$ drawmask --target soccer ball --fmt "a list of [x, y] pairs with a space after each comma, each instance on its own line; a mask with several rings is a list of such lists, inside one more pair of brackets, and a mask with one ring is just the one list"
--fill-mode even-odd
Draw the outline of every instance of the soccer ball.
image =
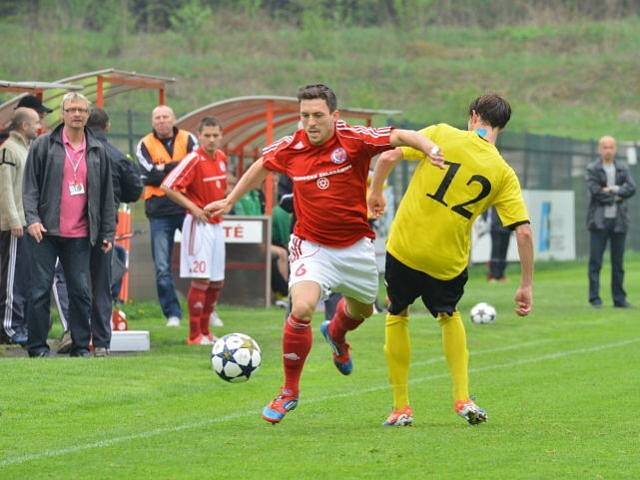
[[470, 314], [470, 318], [472, 323], [479, 324], [485, 324], [494, 322], [497, 315], [496, 308], [485, 302], [481, 302], [472, 307]]
[[232, 333], [223, 336], [216, 341], [212, 347], [211, 360], [213, 369], [219, 377], [226, 381], [235, 383], [247, 381], [259, 367], [261, 363], [261, 350], [257, 343], [250, 336], [240, 333]]

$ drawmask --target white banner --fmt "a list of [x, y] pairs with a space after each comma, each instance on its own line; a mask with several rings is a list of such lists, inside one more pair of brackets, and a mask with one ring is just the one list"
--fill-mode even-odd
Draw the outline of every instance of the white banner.
[[[573, 191], [523, 190], [523, 196], [528, 209], [534, 236], [535, 259], [540, 260], [575, 260], [575, 200]], [[472, 263], [487, 262], [490, 257], [491, 239], [488, 230], [482, 228], [479, 224], [481, 220], [477, 219], [473, 230], [471, 258]], [[516, 242], [512, 237], [507, 256], [507, 261], [518, 261], [518, 256]]]
[[263, 243], [263, 220], [232, 220], [226, 219], [222, 222], [222, 226], [226, 243]]

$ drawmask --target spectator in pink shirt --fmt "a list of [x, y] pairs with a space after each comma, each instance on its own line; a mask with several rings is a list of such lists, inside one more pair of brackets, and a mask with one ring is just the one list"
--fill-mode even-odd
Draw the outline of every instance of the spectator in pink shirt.
[[85, 126], [89, 115], [89, 101], [81, 94], [73, 92], [64, 95], [61, 106], [63, 123], [49, 133], [37, 138], [30, 149], [26, 164], [23, 191], [23, 201], [32, 258], [31, 273], [32, 285], [28, 304], [27, 317], [29, 334], [26, 347], [31, 357], [45, 357], [49, 355], [49, 348], [46, 341], [49, 329], [50, 290], [53, 279], [56, 257], [60, 258], [68, 285], [69, 305], [69, 323], [72, 339], [71, 356], [88, 356], [91, 337], [90, 317], [91, 313], [91, 298], [89, 265], [91, 246], [98, 244], [105, 253], [111, 250], [115, 227], [115, 213], [111, 175], [111, 166], [104, 147]]

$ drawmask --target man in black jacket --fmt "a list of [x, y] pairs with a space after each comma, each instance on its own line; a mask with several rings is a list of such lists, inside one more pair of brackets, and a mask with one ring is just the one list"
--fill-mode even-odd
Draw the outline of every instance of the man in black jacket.
[[30, 299], [27, 312], [29, 336], [26, 346], [31, 357], [44, 357], [49, 355], [49, 348], [46, 341], [49, 329], [50, 292], [53, 279], [56, 257], [60, 258], [68, 284], [70, 306], [69, 321], [73, 343], [70, 354], [74, 356], [89, 356], [91, 302], [89, 265], [91, 249], [96, 244], [105, 254], [111, 250], [114, 237], [115, 217], [111, 168], [104, 146], [85, 126], [89, 115], [89, 102], [83, 95], [73, 92], [64, 95], [61, 106], [63, 123], [48, 134], [43, 135], [34, 141], [27, 157], [23, 187], [23, 201], [32, 258]]
[[616, 140], [610, 136], [604, 136], [599, 140], [598, 149], [601, 158], [587, 165], [586, 182], [589, 195], [589, 202], [587, 216], [587, 226], [590, 232], [590, 253], [588, 273], [589, 281], [589, 302], [595, 308], [601, 308], [602, 302], [599, 292], [599, 280], [603, 257], [607, 242], [610, 242], [612, 273], [611, 285], [614, 307], [630, 308], [623, 285], [624, 274], [623, 261], [626, 234], [630, 222], [626, 199], [634, 195], [636, 188], [635, 182], [626, 165], [615, 161], [616, 149]]
[[[93, 297], [92, 302], [91, 325], [93, 343], [95, 356], [104, 356], [109, 354], [111, 331], [112, 298], [111, 291], [112, 278], [111, 271], [113, 251], [105, 253], [98, 244], [92, 247], [90, 265]], [[111, 164], [115, 216], [115, 220], [117, 224], [117, 211], [120, 203], [134, 202], [140, 197], [143, 187], [141, 179], [135, 166], [124, 154], [108, 141], [106, 135], [110, 126], [109, 117], [103, 109], [93, 107], [87, 123], [96, 139], [100, 141], [106, 150], [107, 157]]]

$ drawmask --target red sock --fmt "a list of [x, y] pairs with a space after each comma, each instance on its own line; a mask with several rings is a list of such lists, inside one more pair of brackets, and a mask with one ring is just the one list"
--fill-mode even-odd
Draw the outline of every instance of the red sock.
[[216, 287], [209, 286], [206, 292], [206, 297], [203, 312], [201, 318], [200, 328], [203, 335], [209, 335], [210, 332], [209, 327], [209, 318], [211, 314], [215, 309], [216, 304], [219, 296], [220, 289]]
[[355, 319], [349, 316], [346, 312], [346, 303], [344, 297], [337, 303], [336, 311], [328, 327], [329, 333], [335, 342], [340, 343], [345, 343], [345, 336], [347, 331], [355, 330], [365, 319]]
[[313, 339], [309, 321], [306, 321], [290, 315], [285, 322], [282, 344], [283, 354], [283, 362], [285, 378], [284, 389], [289, 391], [293, 397], [298, 397], [299, 391], [299, 384], [305, 360], [311, 348]]
[[195, 340], [201, 333], [201, 320], [206, 300], [206, 288], [192, 281], [187, 297], [188, 303], [190, 332], [189, 335], [190, 339]]

